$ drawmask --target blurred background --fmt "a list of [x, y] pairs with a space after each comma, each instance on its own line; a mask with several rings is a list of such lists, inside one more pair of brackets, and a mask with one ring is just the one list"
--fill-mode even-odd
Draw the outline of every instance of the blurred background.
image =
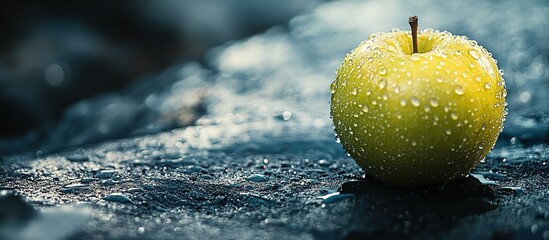
[[124, 0], [108, 3], [93, 1], [21, 1], [0, 3], [0, 30], [3, 36], [0, 40], [0, 113], [0, 136], [20, 136], [32, 129], [50, 125], [59, 119], [63, 110], [73, 102], [108, 91], [117, 90], [145, 76], [156, 73], [170, 66], [192, 61], [202, 61], [206, 50], [229, 40], [241, 38], [261, 32], [274, 25], [284, 24], [292, 17], [316, 4], [318, 0], [285, 0], [281, 1], [267, 0], [258, 1], [248, 0], [193, 0], [129, 1]]
[[328, 111], [329, 85], [344, 55], [372, 33], [397, 28], [407, 29], [406, 17], [415, 14], [420, 16], [420, 28], [434, 28], [468, 36], [491, 51], [505, 73], [508, 89], [509, 115], [500, 142], [545, 143], [549, 141], [548, 90], [549, 63], [548, 3], [541, 0], [518, 3], [511, 1], [468, 1], [445, 3], [434, 1], [411, 3], [400, 1], [246, 0], [186, 0], [132, 1], [123, 0], [108, 3], [93, 1], [24, 1], [0, 3], [0, 132], [0, 156], [29, 151], [43, 153], [100, 141], [152, 133], [192, 125], [263, 121], [265, 131], [277, 126], [277, 121], [290, 121], [312, 139], [319, 139], [318, 128], [324, 137], [332, 134]]

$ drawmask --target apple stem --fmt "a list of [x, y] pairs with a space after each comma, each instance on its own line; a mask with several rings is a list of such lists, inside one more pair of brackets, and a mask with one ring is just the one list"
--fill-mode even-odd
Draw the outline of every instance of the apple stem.
[[414, 15], [409, 17], [409, 24], [411, 28], [412, 35], [413, 53], [418, 53], [418, 45], [417, 41], [418, 29], [418, 17]]

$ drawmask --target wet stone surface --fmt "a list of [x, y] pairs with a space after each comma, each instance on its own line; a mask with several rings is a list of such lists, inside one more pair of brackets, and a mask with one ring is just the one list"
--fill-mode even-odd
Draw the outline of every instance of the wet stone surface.
[[[40, 210], [69, 206], [75, 211], [86, 215], [90, 220], [73, 230], [74, 238], [118, 239], [123, 238], [138, 239], [143, 238], [166, 239], [175, 237], [192, 238], [245, 238], [286, 236], [292, 238], [340, 239], [358, 237], [474, 238], [488, 239], [502, 235], [523, 238], [542, 239], [544, 232], [549, 230], [549, 192], [546, 187], [549, 183], [549, 167], [546, 160], [549, 154], [544, 145], [525, 146], [517, 145], [496, 149], [486, 161], [478, 166], [473, 176], [441, 186], [422, 187], [414, 189], [400, 189], [384, 185], [368, 177], [343, 153], [337, 151], [329, 160], [341, 164], [336, 168], [328, 168], [317, 163], [320, 155], [325, 159], [328, 155], [321, 151], [307, 151], [303, 148], [303, 153], [232, 153], [222, 149], [204, 149], [197, 156], [180, 155], [196, 165], [165, 166], [162, 161], [148, 158], [150, 151], [181, 151], [181, 139], [196, 130], [187, 129], [127, 140], [115, 141], [84, 149], [91, 156], [87, 162], [73, 162], [65, 160], [60, 153], [34, 160], [12, 159], [5, 162], [1, 173], [2, 185], [16, 190], [9, 190], [25, 197], [27, 203], [4, 197], [0, 200], [22, 209], [34, 208]], [[6, 217], [14, 214], [13, 209], [2, 209], [2, 221], [20, 221], [28, 216]], [[108, 168], [116, 172], [111, 179], [98, 178], [99, 169]], [[337, 147], [336, 143], [326, 142], [326, 147]], [[189, 172], [189, 167], [201, 169]]]
[[[504, 70], [508, 90], [509, 114], [499, 141], [486, 159], [481, 162], [469, 177], [443, 185], [404, 189], [387, 186], [371, 178], [348, 157], [334, 138], [329, 112], [329, 87], [336, 69], [346, 53], [373, 32], [387, 31], [396, 26], [406, 27], [409, 9], [399, 2], [364, 2], [343, 1], [327, 3], [292, 20], [286, 28], [276, 27], [265, 33], [211, 50], [207, 66], [190, 63], [119, 93], [85, 100], [70, 108], [45, 140], [35, 141], [32, 137], [0, 142], [2, 153], [0, 171], [0, 239], [196, 239], [365, 239], [549, 239], [549, 148], [548, 94], [547, 46], [540, 43], [549, 41], [549, 34], [538, 30], [546, 27], [545, 2], [534, 1], [515, 6], [513, 1], [455, 2], [440, 6], [430, 2], [407, 5], [426, 19], [437, 19], [428, 26], [467, 35], [489, 49]], [[520, 17], [524, 11], [530, 13], [520, 24], [503, 27], [499, 23], [511, 16]], [[455, 14], [441, 14], [442, 9], [468, 9]], [[389, 14], [381, 16], [373, 9], [390, 9]], [[463, 14], [472, 18], [463, 25]], [[353, 15], [365, 17], [347, 21]], [[528, 38], [540, 39], [532, 45]]]

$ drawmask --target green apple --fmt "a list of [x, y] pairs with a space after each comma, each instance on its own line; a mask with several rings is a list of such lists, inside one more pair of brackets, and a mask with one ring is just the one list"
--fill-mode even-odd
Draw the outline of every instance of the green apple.
[[[411, 31], [397, 31], [373, 34], [348, 54], [336, 73], [336, 77], [331, 86], [331, 113], [336, 133], [344, 148], [368, 174], [393, 185], [407, 187], [425, 184], [437, 184], [464, 177], [485, 157], [494, 145], [503, 128], [506, 112], [506, 91], [502, 75], [490, 53], [475, 42], [465, 37], [427, 29], [417, 34], [417, 27]], [[417, 47], [414, 54], [414, 41]]]

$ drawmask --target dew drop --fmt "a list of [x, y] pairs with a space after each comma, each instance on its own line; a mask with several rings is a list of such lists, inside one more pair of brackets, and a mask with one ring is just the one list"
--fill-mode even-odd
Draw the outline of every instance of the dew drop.
[[362, 111], [366, 113], [369, 112], [369, 107], [366, 105], [365, 104], [362, 108]]
[[335, 80], [330, 86], [330, 91], [333, 95], [336, 91], [336, 85]]
[[387, 84], [387, 80], [384, 78], [382, 78], [379, 82], [379, 87], [380, 89], [384, 89], [385, 88]]
[[411, 104], [415, 107], [421, 106], [420, 105], [420, 100], [414, 96], [413, 95], [410, 99]]
[[385, 75], [387, 72], [386, 68], [383, 67], [379, 69], [378, 73], [381, 75]]
[[464, 93], [464, 87], [460, 85], [457, 85], [454, 90], [454, 92], [458, 95], [463, 95]]
[[488, 82], [487, 81], [484, 85], [484, 86], [486, 89], [490, 89], [491, 88], [491, 84]]
[[430, 105], [433, 107], [438, 107], [439, 105], [439, 103], [437, 99], [435, 98], [431, 98], [429, 101]]
[[470, 48], [469, 53], [473, 58], [477, 60], [480, 59], [480, 54], [477, 50], [473, 49], [471, 49]]
[[451, 112], [451, 114], [450, 115], [453, 120], [457, 120], [458, 118], [458, 114], [455, 112]]

